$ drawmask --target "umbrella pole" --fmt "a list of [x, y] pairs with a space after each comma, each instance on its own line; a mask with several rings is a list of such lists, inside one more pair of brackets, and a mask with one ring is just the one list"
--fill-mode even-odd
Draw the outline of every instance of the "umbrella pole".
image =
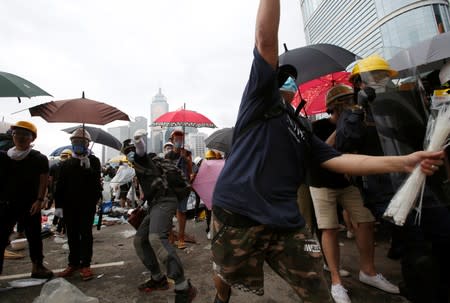
[[[301, 94], [300, 89], [298, 89], [298, 93], [301, 101], [300, 102], [295, 111], [295, 116], [298, 116], [301, 110], [302, 108], [303, 110], [307, 102], [303, 98]], [[308, 116], [305, 109], [304, 112], [307, 119], [308, 117]]]
[[[182, 147], [184, 150], [185, 140], [185, 121], [182, 126], [183, 136]], [[183, 108], [184, 109], [183, 112], [183, 120], [186, 121], [186, 116], [185, 118], [186, 112], [186, 103], [184, 103]]]

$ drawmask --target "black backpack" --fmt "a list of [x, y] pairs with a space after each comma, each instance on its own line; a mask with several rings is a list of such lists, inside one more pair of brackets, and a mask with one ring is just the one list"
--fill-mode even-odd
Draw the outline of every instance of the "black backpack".
[[150, 202], [163, 196], [167, 195], [171, 192], [177, 197], [178, 201], [182, 201], [188, 197], [191, 191], [191, 187], [180, 169], [172, 161], [159, 157], [154, 154], [149, 154], [144, 157], [139, 158], [133, 163], [135, 171], [144, 192], [145, 199]]

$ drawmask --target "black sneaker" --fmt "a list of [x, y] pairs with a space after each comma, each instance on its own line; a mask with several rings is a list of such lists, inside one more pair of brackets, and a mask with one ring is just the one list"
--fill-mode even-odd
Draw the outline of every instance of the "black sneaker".
[[176, 295], [175, 296], [175, 303], [190, 303], [193, 301], [197, 294], [197, 289], [194, 287], [192, 285], [188, 279], [188, 288], [187, 288], [183, 290], [175, 290]]
[[143, 283], [138, 286], [138, 289], [141, 291], [149, 292], [149, 293], [156, 290], [165, 290], [169, 289], [169, 284], [166, 277], [164, 276], [161, 280], [157, 281], [150, 279]]

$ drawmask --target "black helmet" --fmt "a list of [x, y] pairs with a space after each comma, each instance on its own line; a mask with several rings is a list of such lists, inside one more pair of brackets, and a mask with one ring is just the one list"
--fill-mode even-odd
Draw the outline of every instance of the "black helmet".
[[126, 155], [127, 154], [132, 150], [135, 150], [135, 146], [131, 139], [127, 139], [123, 141], [122, 145], [121, 152]]

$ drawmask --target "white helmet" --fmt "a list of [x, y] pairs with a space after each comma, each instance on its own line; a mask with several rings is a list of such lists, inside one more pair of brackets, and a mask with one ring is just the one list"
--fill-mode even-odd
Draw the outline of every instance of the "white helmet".
[[81, 128], [76, 129], [72, 134], [70, 138], [70, 139], [77, 138], [81, 138], [85, 139], [89, 141], [91, 141], [91, 137], [88, 131], [85, 129], [81, 127]]
[[441, 85], [444, 85], [446, 83], [450, 81], [450, 62], [448, 62], [442, 67], [439, 74], [439, 78], [441, 83]]

